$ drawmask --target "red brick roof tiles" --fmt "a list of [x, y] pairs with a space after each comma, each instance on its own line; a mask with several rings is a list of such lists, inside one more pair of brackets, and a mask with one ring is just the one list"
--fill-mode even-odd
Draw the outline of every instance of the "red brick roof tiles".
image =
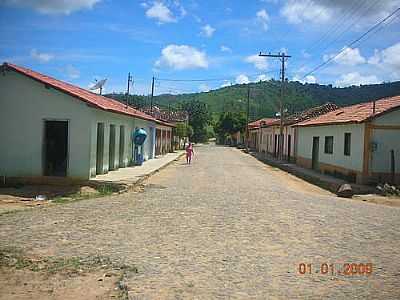
[[3, 68], [12, 70], [29, 77], [42, 83], [74, 97], [96, 108], [103, 110], [135, 117], [141, 119], [155, 122], [159, 124], [174, 127], [175, 125], [158, 120], [151, 116], [124, 104], [120, 102], [94, 93], [84, 89], [39, 73], [26, 68], [9, 63], [4, 63]]
[[[325, 114], [329, 112], [337, 110], [339, 108], [336, 104], [332, 103], [328, 103], [315, 107], [313, 107], [302, 112], [293, 114], [284, 118], [284, 125], [291, 125], [305, 121]], [[280, 120], [278, 119], [279, 120], [269, 125], [280, 125]]]
[[313, 126], [335, 124], [357, 123], [361, 123], [386, 113], [395, 109], [400, 109], [400, 96], [395, 96], [393, 97], [385, 98], [375, 101], [375, 114], [374, 111], [374, 101], [358, 104], [337, 109], [337, 110], [327, 113], [316, 118], [313, 118], [296, 124], [296, 126]]
[[261, 127], [259, 126], [267, 126], [274, 122], [279, 120], [280, 119], [272, 118], [264, 118], [257, 120], [248, 124], [249, 129], [256, 129]]

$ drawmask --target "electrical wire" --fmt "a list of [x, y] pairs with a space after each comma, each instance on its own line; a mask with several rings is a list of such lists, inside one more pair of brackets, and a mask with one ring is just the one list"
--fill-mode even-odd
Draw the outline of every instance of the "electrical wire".
[[[161, 78], [154, 78], [158, 81], [180, 82], [202, 82], [221, 81], [226, 81], [235, 80], [235, 77], [231, 77], [229, 78], [214, 78], [194, 79], [181, 79]], [[275, 70], [272, 70], [261, 73], [247, 75], [245, 76], [251, 77], [263, 75], [265, 74], [269, 74], [277, 71], [277, 69], [273, 69]]]
[[313, 69], [309, 72], [305, 74], [302, 78], [303, 80], [306, 76], [310, 75], [323, 67], [329, 63], [334, 60], [345, 51], [349, 48], [361, 41], [362, 39], [375, 30], [385, 22], [400, 11], [400, 7], [399, 7], [383, 19], [377, 23], [368, 30], [365, 32], [360, 36], [347, 45], [339, 52], [334, 56], [330, 57], [330, 58]]

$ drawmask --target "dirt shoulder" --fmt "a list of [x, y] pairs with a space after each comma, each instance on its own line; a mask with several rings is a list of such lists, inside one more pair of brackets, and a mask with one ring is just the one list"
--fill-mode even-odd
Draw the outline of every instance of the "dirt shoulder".
[[[316, 195], [337, 197], [337, 195], [316, 185], [315, 185], [296, 176], [278, 168], [271, 166], [260, 161], [260, 162], [268, 172], [272, 172], [276, 178], [285, 182], [287, 188], [293, 191], [300, 192], [300, 193]], [[351, 198], [347, 198], [349, 200], [366, 202], [370, 203], [395, 207], [400, 207], [400, 197], [392, 196], [385, 196], [374, 194], [367, 194], [365, 195], [355, 195]]]
[[102, 257], [94, 257], [82, 258], [74, 257], [65, 259], [48, 257], [37, 257], [27, 256], [17, 249], [12, 248], [0, 249], [0, 300], [25, 299], [61, 299], [65, 300], [84, 299], [127, 299], [126, 285], [124, 283], [125, 276], [130, 272], [138, 272], [135, 267], [113, 265], [109, 259]]

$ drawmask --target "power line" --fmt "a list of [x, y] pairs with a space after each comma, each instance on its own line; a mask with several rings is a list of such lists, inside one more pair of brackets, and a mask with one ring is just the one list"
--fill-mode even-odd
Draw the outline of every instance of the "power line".
[[334, 56], [330, 58], [313, 69], [309, 72], [305, 74], [302, 78], [303, 79], [307, 76], [315, 72], [334, 60], [341, 54], [349, 48], [357, 43], [363, 39], [363, 38], [376, 29], [393, 16], [398, 12], [400, 11], [400, 7], [394, 11], [386, 17], [373, 26], [359, 37], [347, 45], [338, 53]]
[[[338, 34], [335, 39], [326, 45], [321, 51], [322, 53], [335, 43], [346, 33], [357, 23], [359, 22], [359, 21], [362, 17], [362, 15], [361, 15], [357, 18], [359, 19], [354, 20], [354, 22], [350, 23], [347, 27]], [[380, 0], [377, 0], [371, 4], [366, 10], [365, 13], [369, 12], [378, 2]]]
[[[179, 82], [205, 82], [210, 81], [208, 82], [215, 81], [228, 81], [236, 79], [234, 78], [236, 77], [231, 77], [229, 78], [216, 78], [188, 79], [181, 79], [161, 78], [154, 78], [158, 81], [162, 81]], [[258, 76], [271, 73], [278, 71], [277, 69], [273, 69], [275, 70], [271, 70], [264, 72], [255, 74], [245, 75], [249, 77]]]
[[323, 34], [321, 38], [316, 41], [313, 46], [309, 47], [304, 51], [308, 52], [311, 52], [312, 50], [319, 49], [325, 42], [330, 37], [343, 25], [346, 20], [351, 18], [352, 16], [356, 14], [358, 10], [360, 10], [365, 3], [363, 4], [361, 3], [365, 0], [358, 0], [358, 2], [354, 2], [354, 3], [347, 12], [343, 13], [341, 16], [334, 25], [330, 27], [328, 31], [327, 31]]
[[[341, 18], [338, 18], [338, 21], [331, 26], [330, 25], [330, 29], [325, 32], [314, 44], [315, 45], [311, 45], [303, 52], [309, 53], [315, 50], [317, 50], [321, 48], [325, 42], [329, 40], [329, 37], [336, 34], [337, 30], [341, 27], [341, 25], [345, 24], [345, 21], [356, 15], [358, 11], [362, 8], [365, 3], [361, 3], [365, 0], [359, 0], [358, 2], [354, 2], [352, 6], [351, 6], [349, 10], [341, 15]], [[307, 63], [303, 63], [296, 69], [301, 69], [306, 66]], [[323, 52], [327, 47], [324, 48], [324, 49], [319, 52]], [[328, 48], [331, 44], [333, 43], [329, 43]]]

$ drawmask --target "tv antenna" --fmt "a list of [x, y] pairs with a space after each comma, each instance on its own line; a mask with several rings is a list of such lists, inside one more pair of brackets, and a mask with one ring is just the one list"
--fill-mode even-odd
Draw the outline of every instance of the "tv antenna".
[[105, 79], [99, 80], [95, 79], [95, 84], [91, 87], [88, 89], [93, 90], [98, 90], [99, 88], [99, 93], [101, 96], [103, 87], [104, 86], [107, 80], [106, 77]]

